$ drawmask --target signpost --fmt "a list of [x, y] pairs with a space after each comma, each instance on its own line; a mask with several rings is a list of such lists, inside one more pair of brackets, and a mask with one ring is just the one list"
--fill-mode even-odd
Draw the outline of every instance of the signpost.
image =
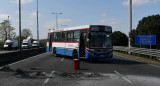
[[156, 45], [156, 35], [136, 35], [136, 44], [139, 45]]
[[142, 45], [150, 45], [150, 49], [151, 49], [151, 45], [156, 45], [156, 35], [136, 35], [136, 44], [141, 46]]

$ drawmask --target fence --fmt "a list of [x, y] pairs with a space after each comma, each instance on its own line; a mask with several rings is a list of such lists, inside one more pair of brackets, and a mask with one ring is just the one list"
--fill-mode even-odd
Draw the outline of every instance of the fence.
[[115, 46], [113, 47], [114, 51], [122, 52], [127, 53], [131, 52], [130, 53], [130, 54], [144, 56], [148, 58], [151, 58], [156, 60], [160, 60], [160, 50], [156, 49], [152, 49], [142, 48], [130, 47], [132, 48], [120, 46]]

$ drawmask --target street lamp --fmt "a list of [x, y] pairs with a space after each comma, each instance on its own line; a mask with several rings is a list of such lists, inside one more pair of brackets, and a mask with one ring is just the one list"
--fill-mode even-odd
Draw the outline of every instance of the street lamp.
[[58, 14], [63, 14], [61, 13], [51, 13], [56, 15], [56, 29], [58, 29]]
[[[9, 26], [9, 15], [8, 17], [8, 26]], [[10, 38], [10, 29], [9, 30], [9, 37], [7, 38]], [[8, 27], [9, 28], [11, 27]]]
[[39, 43], [39, 28], [38, 15], [38, 0], [37, 1], [37, 40]]
[[68, 26], [66, 25], [60, 25], [64, 28]]
[[21, 0], [19, 0], [19, 50], [21, 53]]
[[130, 55], [130, 51], [131, 45], [130, 41], [131, 37], [130, 39], [130, 33], [132, 30], [132, 0], [130, 0], [129, 3], [129, 30], [130, 28], [129, 33], [129, 41], [127, 42], [129, 42], [128, 46], [129, 44], [129, 53]]

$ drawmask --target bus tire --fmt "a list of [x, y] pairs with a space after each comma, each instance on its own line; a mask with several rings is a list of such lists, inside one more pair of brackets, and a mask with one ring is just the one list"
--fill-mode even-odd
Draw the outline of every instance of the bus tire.
[[53, 56], [57, 57], [58, 55], [57, 56], [56, 48], [54, 48], [53, 51]]
[[77, 50], [74, 50], [72, 54], [73, 59], [78, 59], [78, 54]]

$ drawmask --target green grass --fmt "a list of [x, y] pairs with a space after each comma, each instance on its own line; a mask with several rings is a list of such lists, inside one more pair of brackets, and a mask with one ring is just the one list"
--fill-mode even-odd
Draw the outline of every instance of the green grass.
[[131, 58], [137, 59], [143, 61], [152, 62], [156, 63], [160, 63], [160, 60], [156, 60], [149, 57], [139, 55], [135, 55], [131, 54], [133, 55], [129, 54], [116, 51], [113, 52], [115, 53], [125, 55], [126, 55]]

